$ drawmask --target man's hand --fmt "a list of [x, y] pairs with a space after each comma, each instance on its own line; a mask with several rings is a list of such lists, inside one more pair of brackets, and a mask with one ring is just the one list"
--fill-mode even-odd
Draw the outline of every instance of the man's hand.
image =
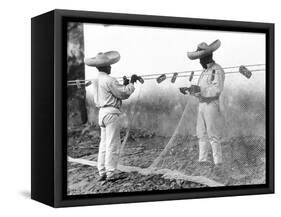
[[187, 92], [188, 88], [186, 87], [183, 87], [179, 88], [180, 92], [185, 95], [187, 94]]
[[142, 85], [144, 83], [144, 79], [140, 76], [138, 76], [138, 80]]
[[190, 94], [191, 95], [195, 96], [199, 94], [200, 94], [200, 87], [197, 85], [191, 85], [188, 89], [188, 90]]
[[130, 83], [134, 84], [139, 78], [136, 74], [133, 74], [131, 77]]
[[129, 79], [125, 76], [123, 76], [123, 85], [125, 85], [125, 86], [129, 84]]
[[192, 95], [200, 99], [202, 97], [200, 92], [196, 92], [198, 93], [195, 93]]
[[187, 93], [187, 92], [191, 95], [197, 97], [201, 97], [200, 87], [197, 85], [192, 85], [189, 87], [183, 87], [179, 88], [180, 92], [184, 94], [185, 96]]
[[195, 97], [197, 97], [200, 101], [202, 97], [201, 92], [195, 92], [191, 94], [190, 92], [190, 94]]

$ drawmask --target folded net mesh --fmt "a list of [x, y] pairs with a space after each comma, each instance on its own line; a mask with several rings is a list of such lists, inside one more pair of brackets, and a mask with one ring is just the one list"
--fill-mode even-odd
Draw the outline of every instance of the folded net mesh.
[[[243, 134], [226, 139], [222, 141], [223, 165], [218, 170], [213, 163], [211, 148], [209, 154], [208, 159], [210, 163], [206, 164], [202, 164], [198, 163], [198, 140], [196, 136], [190, 135], [185, 131], [185, 125], [190, 117], [189, 106], [186, 105], [181, 118], [171, 138], [163, 150], [150, 166], [151, 169], [169, 169], [174, 171], [178, 171], [189, 176], [202, 176], [215, 181], [224, 185], [236, 185], [259, 184], [265, 183], [265, 140], [264, 136], [252, 135], [243, 135]], [[257, 116], [262, 116], [265, 114], [257, 114]]]

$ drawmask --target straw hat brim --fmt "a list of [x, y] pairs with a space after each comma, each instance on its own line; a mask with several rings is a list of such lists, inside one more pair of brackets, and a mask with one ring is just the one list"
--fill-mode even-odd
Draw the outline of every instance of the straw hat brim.
[[192, 60], [199, 59], [212, 53], [217, 50], [220, 46], [221, 44], [220, 40], [216, 40], [203, 50], [199, 50], [192, 52], [187, 52], [187, 57]]
[[110, 52], [101, 53], [96, 56], [97, 57], [88, 58], [84, 60], [85, 64], [92, 67], [97, 67], [108, 66], [116, 63], [120, 60], [120, 56], [119, 52], [115, 51], [108, 51]]

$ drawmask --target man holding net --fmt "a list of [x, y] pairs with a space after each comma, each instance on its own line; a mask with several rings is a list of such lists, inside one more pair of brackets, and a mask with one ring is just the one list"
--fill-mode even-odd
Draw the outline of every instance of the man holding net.
[[219, 99], [220, 95], [223, 90], [224, 86], [225, 73], [221, 66], [216, 63], [213, 59], [213, 52], [219, 48], [221, 43], [219, 39], [209, 45], [204, 42], [199, 44], [196, 51], [187, 53], [188, 58], [192, 60], [199, 59], [201, 64], [204, 69], [199, 78], [198, 83], [199, 88], [200, 87], [198, 92], [193, 93], [199, 100], [198, 116], [197, 121], [197, 125], [196, 129], [199, 140], [199, 162], [202, 164], [208, 163], [208, 155], [210, 148], [212, 149], [213, 159], [217, 169], [220, 170], [222, 163], [221, 135], [222, 121], [222, 116], [220, 110], [219, 103]]
[[121, 126], [120, 119], [120, 109], [122, 104], [122, 100], [128, 99], [135, 89], [133, 84], [140, 78], [136, 75], [132, 75], [130, 81], [125, 78], [122, 86], [116, 79], [110, 76], [111, 70], [111, 65], [118, 62], [120, 58], [120, 54], [116, 51], [110, 51], [105, 53], [99, 53], [96, 57], [85, 59], [85, 65], [96, 67], [98, 70], [97, 78], [93, 81], [94, 93], [94, 101], [99, 110], [99, 123], [101, 131], [98, 158], [98, 168], [100, 177], [100, 181], [108, 180], [109, 181], [114, 181], [118, 179], [125, 178], [125, 174], [117, 170], [117, 168], [119, 157], [119, 150], [121, 146], [120, 135], [120, 130]]

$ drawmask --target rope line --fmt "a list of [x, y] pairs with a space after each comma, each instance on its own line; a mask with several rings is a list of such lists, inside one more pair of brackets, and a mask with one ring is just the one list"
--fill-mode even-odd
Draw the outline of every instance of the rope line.
[[[77, 81], [81, 83], [79, 84], [83, 84], [90, 81], [94, 81], [94, 79], [88, 79], [86, 80], [78, 80], [68, 81], [67, 87], [68, 86], [77, 86]], [[156, 76], [159, 74], [155, 74], [148, 77], [140, 76], [145, 80], [152, 80], [157, 78], [158, 77], [153, 77], [151, 76]], [[267, 69], [252, 69], [254, 70], [249, 70], [252, 72], [263, 72]], [[237, 71], [227, 71], [229, 72], [225, 72], [225, 74], [238, 74], [241, 72]], [[177, 78], [189, 77], [188, 76], [190, 75], [188, 74], [184, 75], [183, 73], [182, 75], [178, 75]], [[170, 72], [168, 76], [167, 77], [166, 75], [166, 79], [168, 78], [172, 78], [173, 76], [173, 74], [170, 75]], [[194, 77], [198, 77], [201, 75], [199, 74], [194, 74]], [[120, 81], [122, 79], [120, 78], [116, 78]], [[189, 71], [187, 72], [191, 72], [193, 71]], [[165, 74], [167, 75], [169, 73]]]
[[[202, 72], [202, 69], [199, 69], [195, 70], [190, 70], [182, 71], [176, 72], [178, 71], [173, 72], [163, 73], [150, 74], [142, 75], [142, 77], [146, 77], [159, 76], [163, 74], [169, 75], [173, 75], [175, 73], [181, 74], [195, 72], [193, 73], [198, 72]], [[263, 66], [266, 64], [264, 64], [254, 64], [250, 65], [243, 65], [246, 67]], [[233, 66], [229, 67], [226, 67], [222, 68], [225, 70], [226, 69], [231, 69], [238, 68], [241, 66]], [[120, 79], [123, 77], [119, 77], [116, 79]]]
[[[164, 73], [148, 74], [142, 75], [143, 78], [155, 76], [159, 76], [163, 74], [169, 75], [173, 75], [175, 73], [181, 74], [185, 73], [196, 72], [201, 72], [202, 70], [203, 69], [199, 69], [195, 70], [191, 70], [183, 71], [175, 72], [177, 71], [173, 72]], [[265, 64], [252, 64], [248, 65], [244, 65], [242, 66], [249, 67], [254, 67], [261, 66], [265, 66]], [[241, 66], [231, 66], [227, 67], [223, 67], [224, 70], [229, 69], [239, 68]], [[79, 81], [91, 81], [94, 79], [90, 79], [88, 80], [71, 80], [67, 82], [69, 83]], [[122, 79], [122, 77], [118, 77], [115, 79]]]
[[[171, 75], [172, 77], [174, 73], [178, 73], [179, 75], [176, 77], [185, 77], [188, 75], [184, 76], [180, 75], [183, 74], [194, 72], [201, 72], [202, 70], [203, 69], [199, 69], [195, 70], [190, 70], [175, 72], [162, 73], [148, 74], [142, 75], [142, 78], [145, 80], [155, 79], [150, 77], [159, 76], [163, 74], [167, 74], [166, 75], [169, 79]], [[76, 85], [76, 82], [85, 82], [85, 83], [89, 81], [93, 81], [95, 79], [87, 79], [83, 80], [72, 80], [68, 81], [68, 84], [74, 84]], [[265, 66], [265, 64], [251, 64], [247, 65], [243, 65], [246, 67], [252, 67]], [[230, 67], [225, 67], [223, 68], [224, 70], [231, 69], [239, 68], [241, 66], [228, 66]], [[232, 72], [233, 71], [229, 72], [224, 72], [227, 74], [239, 73], [238, 71]], [[122, 80], [122, 77], [116, 77], [117, 80]], [[195, 74], [194, 77], [199, 76], [199, 74]], [[252, 71], [257, 71], [257, 69], [253, 69]], [[69, 85], [71, 86], [73, 85]]]
[[[236, 71], [228, 71], [230, 72], [225, 72], [225, 74], [237, 74], [241, 72]], [[251, 70], [251, 72], [262, 72], [266, 70], [264, 69], [258, 69], [254, 70]], [[144, 80], [152, 80], [158, 78], [156, 77], [151, 77], [147, 78], [144, 78]], [[189, 75], [178, 75], [177, 78], [181, 77], [181, 78], [185, 77], [189, 77]], [[167, 78], [171, 78], [174, 76], [166, 76], [166, 80]], [[198, 77], [201, 75], [197, 74], [195, 75], [194, 76], [194, 77]], [[204, 75], [208, 75], [207, 73]], [[211, 73], [210, 74], [211, 76]]]

